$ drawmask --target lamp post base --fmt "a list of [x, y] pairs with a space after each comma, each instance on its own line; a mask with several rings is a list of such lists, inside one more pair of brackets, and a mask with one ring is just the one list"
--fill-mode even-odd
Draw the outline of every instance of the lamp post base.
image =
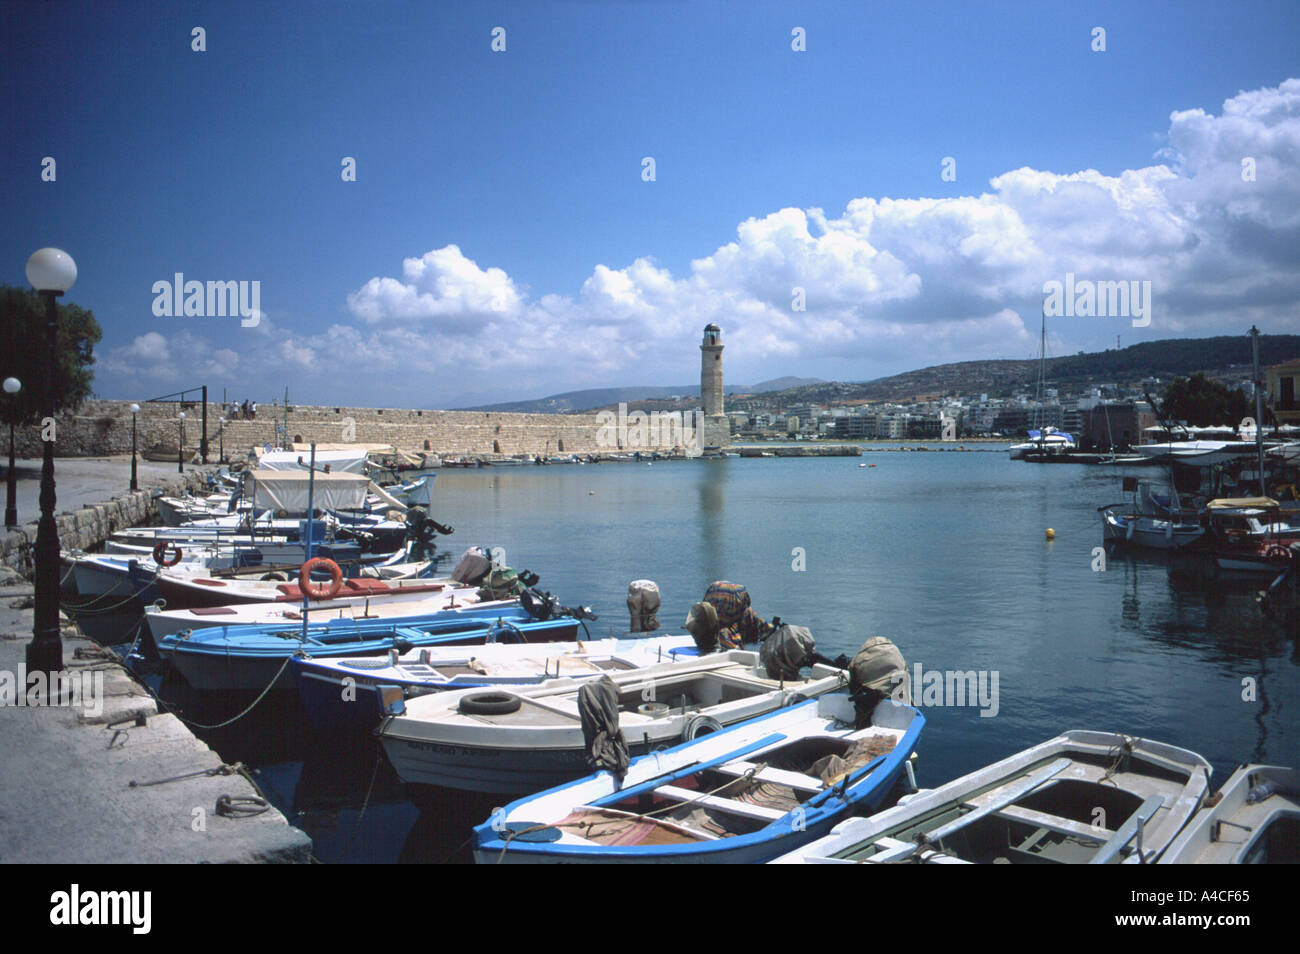
[[55, 673], [65, 669], [61, 639], [56, 642], [48, 640], [35, 640], [27, 647], [26, 656], [26, 668], [29, 673], [34, 672]]

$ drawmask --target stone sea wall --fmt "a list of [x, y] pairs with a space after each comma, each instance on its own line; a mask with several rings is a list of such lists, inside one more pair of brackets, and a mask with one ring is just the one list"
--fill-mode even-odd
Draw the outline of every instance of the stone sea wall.
[[[599, 444], [596, 414], [567, 415], [290, 405], [287, 414], [287, 436], [292, 441], [327, 443], [390, 443], [407, 452], [427, 451], [445, 456], [595, 453], [619, 448]], [[56, 418], [56, 444], [59, 457], [104, 456], [131, 452], [130, 401], [87, 401], [75, 414]], [[202, 408], [198, 402], [143, 405], [137, 421], [139, 450], [175, 454], [181, 429], [176, 413], [183, 409], [186, 415], [183, 427], [187, 460], [198, 449], [202, 428]], [[277, 425], [286, 425], [284, 406], [259, 405], [257, 420], [238, 420], [219, 425], [223, 410], [219, 404], [208, 403], [209, 460], [215, 461], [221, 445], [228, 459], [245, 455], [251, 447], [277, 442]], [[39, 427], [19, 428], [16, 437], [19, 457], [34, 458], [42, 455]]]

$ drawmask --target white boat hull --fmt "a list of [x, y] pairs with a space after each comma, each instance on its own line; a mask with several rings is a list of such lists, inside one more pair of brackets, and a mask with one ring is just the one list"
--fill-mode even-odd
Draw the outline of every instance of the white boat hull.
[[[405, 715], [388, 720], [379, 732], [391, 764], [404, 784], [519, 795], [551, 788], [587, 774], [582, 729], [575, 702], [580, 682], [561, 678], [532, 689], [507, 690], [524, 701], [520, 712], [537, 713], [540, 720], [532, 725], [520, 718], [464, 716], [456, 711], [460, 700], [477, 689], [443, 693], [412, 700]], [[636, 700], [661, 698], [670, 707], [666, 714], [650, 717], [631, 709], [621, 712], [621, 726], [633, 755], [644, 754], [656, 746], [677, 745], [697, 717], [706, 716], [725, 727], [780, 708], [800, 694], [806, 697], [834, 690], [842, 683], [842, 672], [825, 666], [814, 666], [815, 679], [781, 684], [767, 679], [757, 667], [757, 653], [733, 651], [686, 662], [653, 666], [636, 673], [612, 675], [622, 694], [648, 692]], [[743, 696], [710, 704], [688, 704], [684, 710], [676, 707], [674, 693], [696, 676], [712, 682], [711, 690]]]

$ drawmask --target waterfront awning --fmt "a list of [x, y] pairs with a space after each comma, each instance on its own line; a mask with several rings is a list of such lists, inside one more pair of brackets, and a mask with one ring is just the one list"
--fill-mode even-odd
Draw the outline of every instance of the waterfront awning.
[[[254, 508], [259, 510], [265, 508], [305, 514], [308, 509], [309, 482], [313, 475], [303, 470], [286, 471], [260, 470], [250, 471], [246, 489]], [[365, 508], [370, 481], [364, 474], [317, 472], [314, 476], [314, 493], [313, 508], [319, 510], [359, 510]]]

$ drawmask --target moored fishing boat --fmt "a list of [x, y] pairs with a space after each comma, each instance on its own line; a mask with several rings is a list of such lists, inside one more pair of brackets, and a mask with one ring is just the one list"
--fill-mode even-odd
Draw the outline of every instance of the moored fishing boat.
[[1205, 530], [1200, 524], [1175, 518], [1142, 515], [1124, 511], [1123, 505], [1100, 508], [1103, 525], [1103, 540], [1109, 543], [1126, 544], [1152, 549], [1171, 550], [1182, 548], [1204, 537]]
[[[404, 715], [388, 719], [379, 730], [388, 757], [403, 782], [412, 787], [434, 786], [519, 795], [552, 787], [585, 775], [583, 730], [577, 702], [581, 681], [557, 678], [534, 688], [493, 689], [491, 704], [475, 698], [482, 690], [446, 692], [411, 700]], [[822, 664], [813, 665], [811, 678], [784, 681], [768, 678], [755, 651], [731, 650], [611, 676], [617, 689], [620, 720], [632, 754], [645, 754], [656, 746], [669, 745], [779, 709], [797, 700], [837, 689], [848, 680], [845, 671]]]
[[370, 655], [434, 645], [466, 645], [497, 641], [563, 641], [576, 639], [579, 621], [568, 616], [537, 621], [514, 601], [495, 601], [413, 618], [365, 620], [348, 617], [305, 623], [287, 620], [279, 625], [219, 626], [167, 635], [158, 641], [158, 653], [185, 677], [193, 688], [201, 690], [294, 690], [288, 659], [301, 652], [321, 657]]
[[1133, 491], [1133, 502], [1108, 505], [1098, 509], [1103, 523], [1103, 540], [1108, 543], [1164, 550], [1179, 549], [1200, 539], [1206, 534], [1197, 508], [1184, 505], [1173, 485], [1154, 481], [1125, 478], [1125, 487]]
[[855, 708], [845, 693], [829, 693], [634, 760], [621, 780], [607, 771], [514, 802], [475, 828], [475, 860], [481, 863], [508, 862], [668, 863], [693, 862], [748, 863], [765, 861], [817, 837], [854, 812], [873, 810], [887, 798], [916, 748], [925, 719], [916, 709], [886, 699], [875, 706], [868, 727], [855, 730]]
[[1285, 570], [1293, 560], [1292, 545], [1300, 543], [1300, 532], [1284, 515], [1277, 501], [1267, 497], [1215, 499], [1208, 504], [1206, 510], [1208, 527], [1207, 536], [1218, 569], [1229, 572], [1276, 575]]
[[501, 643], [470, 647], [428, 647], [400, 655], [322, 659], [311, 656], [293, 658], [290, 664], [307, 716], [315, 727], [374, 727], [385, 714], [395, 714], [394, 703], [432, 692], [485, 686], [537, 684], [550, 678], [588, 678], [610, 672], [622, 672], [697, 654], [694, 638], [688, 635], [590, 640], [539, 644]]
[[[251, 572], [209, 567], [198, 559], [172, 566], [157, 568], [154, 582], [169, 610], [199, 607], [227, 607], [252, 603], [279, 603], [301, 601], [302, 592], [293, 582], [300, 574], [300, 567], [254, 567]], [[405, 554], [396, 554], [392, 559], [361, 567], [359, 574], [342, 581], [339, 596], [344, 597], [369, 595], [377, 598], [404, 592], [430, 591], [434, 587], [461, 586], [456, 580], [434, 577], [438, 561], [398, 562]], [[333, 552], [328, 548], [319, 548], [316, 552]]]
[[1221, 864], [1300, 863], [1300, 774], [1294, 769], [1277, 766], [1253, 764], [1239, 767], [1213, 798], [1208, 800], [1158, 860], [1163, 864]]
[[1151, 863], [1161, 855], [1200, 807], [1206, 795], [1211, 768], [1205, 758], [1179, 747], [1114, 733], [1076, 730], [1069, 732], [933, 790], [919, 792], [882, 813], [841, 823], [827, 836], [776, 860], [780, 863]]
[[272, 584], [282, 596], [277, 600], [194, 606], [175, 609], [149, 604], [145, 608], [146, 625], [155, 642], [175, 633], [219, 626], [281, 626], [301, 623], [305, 616], [311, 622], [342, 620], [366, 620], [411, 621], [440, 612], [464, 609], [476, 606], [490, 608], [496, 601], [514, 606], [515, 600], [489, 601], [479, 599], [478, 588], [451, 581], [416, 580], [387, 582], [369, 579], [344, 580], [337, 597], [308, 601], [304, 611], [303, 598], [299, 585], [295, 583]]

